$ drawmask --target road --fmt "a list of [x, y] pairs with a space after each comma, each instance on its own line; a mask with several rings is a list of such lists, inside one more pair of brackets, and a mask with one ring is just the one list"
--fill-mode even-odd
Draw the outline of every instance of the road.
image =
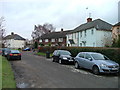
[[45, 57], [41, 56], [34, 55], [34, 53], [32, 52], [22, 52], [22, 60], [20, 61], [10, 61], [11, 65], [12, 63], [13, 70], [15, 73], [15, 78], [17, 83], [17, 87], [20, 88], [118, 88], [118, 77], [113, 75], [95, 75], [91, 72], [87, 70], [81, 69], [76, 69], [75, 70], [74, 65], [63, 65], [53, 62], [52, 63], [52, 59], [46, 59]]

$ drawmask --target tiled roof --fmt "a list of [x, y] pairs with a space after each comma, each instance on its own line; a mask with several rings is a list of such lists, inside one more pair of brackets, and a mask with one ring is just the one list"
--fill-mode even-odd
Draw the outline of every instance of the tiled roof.
[[17, 34], [12, 34], [14, 35], [9, 35], [4, 38], [5, 40], [8, 39], [21, 40], [25, 40], [25, 39]]
[[98, 30], [111, 30], [112, 26], [112, 25], [100, 19], [96, 19], [96, 20], [83, 24], [74, 29], [75, 30], [70, 33], [75, 32], [76, 32], [84, 30], [91, 28], [96, 28]]
[[113, 26], [120, 26], [120, 22], [118, 22], [118, 23]]
[[67, 33], [68, 33], [72, 30], [67, 30], [69, 31], [63, 31], [57, 32], [53, 32], [46, 34], [44, 34], [39, 38], [44, 39], [49, 39], [54, 38], [52, 39], [61, 38], [65, 38]]

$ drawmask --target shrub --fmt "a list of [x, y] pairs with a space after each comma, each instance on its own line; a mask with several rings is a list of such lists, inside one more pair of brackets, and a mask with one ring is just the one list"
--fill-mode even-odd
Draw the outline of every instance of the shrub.
[[115, 61], [119, 63], [120, 65], [120, 48], [112, 48], [98, 47], [40, 47], [38, 51], [41, 52], [47, 53], [45, 52], [48, 51], [51, 53], [55, 52], [53, 51], [59, 49], [63, 50], [67, 50], [71, 52], [72, 56], [74, 57], [80, 52], [96, 52], [101, 53], [105, 55], [110, 58], [110, 59]]

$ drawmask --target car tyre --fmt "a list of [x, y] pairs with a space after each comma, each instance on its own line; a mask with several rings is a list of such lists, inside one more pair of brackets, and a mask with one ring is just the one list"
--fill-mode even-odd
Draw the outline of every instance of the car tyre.
[[52, 61], [55, 62], [54, 58], [53, 57]]
[[97, 66], [93, 66], [92, 70], [95, 75], [98, 75], [99, 73], [99, 68]]
[[78, 62], [75, 62], [75, 68], [78, 69], [79, 67], [79, 66]]

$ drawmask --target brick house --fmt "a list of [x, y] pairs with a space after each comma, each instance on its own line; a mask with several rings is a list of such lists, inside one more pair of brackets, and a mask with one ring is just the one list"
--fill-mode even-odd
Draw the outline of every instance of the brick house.
[[45, 34], [44, 34], [40, 37], [39, 37], [38, 41], [39, 39], [39, 45], [48, 46], [66, 46], [66, 34], [70, 32], [68, 31], [63, 31], [63, 29], [60, 30], [62, 31], [56, 32], [52, 32]]
[[120, 34], [120, 22], [116, 24], [112, 27], [112, 37], [113, 41], [116, 40], [114, 41], [118, 40], [118, 38]]

